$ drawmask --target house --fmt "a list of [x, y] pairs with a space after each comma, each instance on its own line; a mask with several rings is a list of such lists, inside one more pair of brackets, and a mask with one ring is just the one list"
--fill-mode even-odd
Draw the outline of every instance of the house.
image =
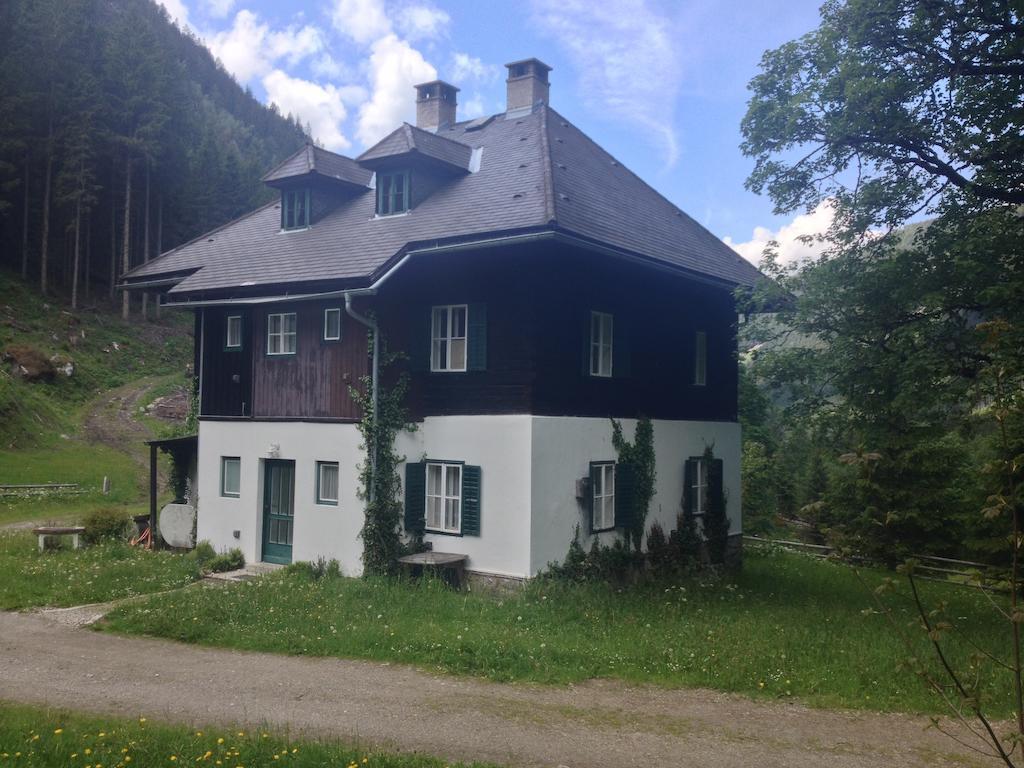
[[[365, 459], [357, 426], [362, 414], [349, 389], [368, 376], [385, 377], [370, 353], [368, 322], [375, 322], [389, 349], [403, 351], [410, 380], [407, 408], [419, 429], [399, 437], [407, 526], [422, 526], [433, 549], [467, 554], [470, 572], [516, 578], [529, 577], [565, 555], [577, 523], [586, 539], [617, 537], [615, 463], [610, 416], [622, 420], [628, 438], [642, 414], [654, 420], [658, 482], [648, 521], [672, 529], [688, 481], [696, 515], [703, 511], [709, 482], [722, 482], [736, 540], [740, 533], [740, 429], [738, 424], [734, 289], [759, 280], [756, 269], [612, 157], [549, 105], [549, 66], [533, 58], [508, 65], [506, 112], [456, 123], [457, 88], [440, 80], [416, 86], [417, 125], [403, 125], [354, 160], [308, 145], [264, 176], [280, 198], [125, 274], [127, 290], [160, 290], [164, 305], [194, 311], [199, 393], [198, 536], [221, 548], [239, 546], [251, 562], [337, 558], [347, 573], [359, 574], [364, 503], [359, 499], [358, 465]], [[699, 460], [707, 444], [722, 461], [720, 473], [709, 473]]]

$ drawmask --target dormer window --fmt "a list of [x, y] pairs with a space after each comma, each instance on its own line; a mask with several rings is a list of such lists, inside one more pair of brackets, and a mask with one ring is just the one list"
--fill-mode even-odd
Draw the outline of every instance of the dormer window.
[[286, 190], [282, 192], [281, 217], [281, 230], [294, 230], [308, 228], [310, 224], [310, 210], [311, 196], [310, 189]]
[[402, 213], [408, 211], [410, 207], [409, 200], [409, 171], [404, 171], [378, 173], [377, 180], [377, 215], [381, 216]]

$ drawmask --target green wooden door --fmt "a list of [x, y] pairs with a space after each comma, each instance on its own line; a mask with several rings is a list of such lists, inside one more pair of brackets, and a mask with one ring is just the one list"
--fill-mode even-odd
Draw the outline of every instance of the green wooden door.
[[263, 508], [263, 534], [262, 559], [267, 562], [287, 564], [292, 562], [292, 547], [294, 516], [294, 461], [268, 460], [265, 463], [265, 482]]

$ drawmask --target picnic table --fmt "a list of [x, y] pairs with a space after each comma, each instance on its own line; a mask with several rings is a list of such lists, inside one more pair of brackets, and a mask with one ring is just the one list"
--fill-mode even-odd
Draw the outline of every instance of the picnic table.
[[80, 535], [85, 532], [85, 528], [80, 526], [41, 526], [33, 529], [33, 533], [38, 536], [38, 547], [40, 552], [44, 551], [46, 536], [53, 536], [60, 537], [68, 535], [72, 537], [73, 548], [77, 549], [80, 548]]
[[450, 572], [454, 586], [458, 589], [463, 587], [465, 572], [465, 565], [468, 560], [468, 556], [464, 554], [427, 551], [398, 558], [398, 562], [403, 568], [413, 571], [417, 569], [430, 568], [437, 570]]

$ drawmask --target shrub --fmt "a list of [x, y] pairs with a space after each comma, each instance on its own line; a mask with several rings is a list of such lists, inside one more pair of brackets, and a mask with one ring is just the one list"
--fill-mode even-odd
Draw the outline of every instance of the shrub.
[[653, 571], [657, 573], [662, 573], [672, 570], [675, 566], [675, 559], [668, 540], [660, 523], [655, 521], [650, 528], [647, 537], [647, 545], [648, 561]]
[[212, 545], [209, 541], [204, 540], [197, 543], [195, 548], [190, 555], [201, 568], [207, 568], [212, 561], [216, 559], [216, 552]]
[[290, 574], [297, 574], [312, 580], [334, 579], [342, 576], [339, 560], [333, 558], [328, 560], [320, 556], [316, 561], [301, 561], [290, 564], [285, 569]]
[[668, 544], [672, 559], [677, 568], [682, 571], [693, 571], [698, 570], [701, 564], [701, 553], [702, 543], [700, 535], [697, 531], [694, 516], [683, 511], [677, 515], [677, 528], [670, 533]]
[[95, 544], [108, 540], [124, 541], [130, 536], [134, 526], [133, 520], [124, 508], [106, 507], [94, 510], [86, 515], [83, 522], [85, 530], [81, 538], [88, 544]]
[[242, 569], [245, 565], [245, 559], [241, 549], [235, 548], [225, 553], [215, 556], [209, 563], [209, 569], [211, 572], [218, 573]]
[[603, 546], [599, 540], [595, 539], [589, 552], [585, 552], [579, 542], [579, 530], [578, 525], [565, 560], [562, 564], [551, 563], [543, 575], [550, 578], [569, 581], [604, 581], [612, 583], [621, 583], [632, 580], [642, 571], [643, 555], [631, 550], [628, 543], [619, 538], [611, 546]]

